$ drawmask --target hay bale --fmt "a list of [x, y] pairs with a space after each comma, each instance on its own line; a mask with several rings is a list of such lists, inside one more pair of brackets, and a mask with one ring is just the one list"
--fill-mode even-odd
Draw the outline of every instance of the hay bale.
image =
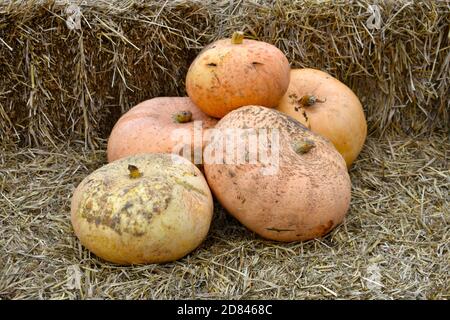
[[145, 265], [129, 267], [115, 266], [100, 259], [81, 246], [70, 224], [70, 197], [76, 185], [87, 175], [106, 161], [104, 140], [96, 151], [85, 148], [83, 142], [62, 144], [59, 148], [21, 148], [0, 154], [0, 299], [113, 299], [195, 299], [199, 298], [266, 299], [450, 299], [450, 285], [449, 242], [450, 236], [450, 213], [448, 152], [450, 144], [444, 131], [430, 137], [414, 138], [387, 135], [384, 139], [369, 137], [365, 147], [350, 173], [353, 184], [351, 208], [344, 222], [324, 238], [298, 243], [279, 243], [262, 239], [251, 233], [216, 204], [212, 227], [205, 243], [187, 257], [166, 265]]
[[[450, 58], [448, 22], [450, 7], [445, 1], [428, 0], [419, 2], [378, 1], [382, 22], [379, 29], [368, 29], [367, 22], [372, 15], [368, 8], [371, 2], [367, 1], [272, 1], [149, 1], [79, 2], [79, 7], [70, 7], [70, 2], [27, 0], [25, 1], [0, 3], [0, 134], [18, 145], [32, 146], [57, 143], [69, 139], [83, 139], [87, 145], [95, 146], [97, 137], [107, 137], [114, 122], [122, 113], [142, 100], [157, 96], [185, 94], [184, 79], [188, 66], [202, 46], [220, 37], [228, 36], [233, 30], [243, 29], [248, 37], [267, 41], [276, 45], [287, 54], [294, 67], [313, 67], [327, 70], [350, 86], [363, 101], [368, 118], [370, 132], [382, 133], [392, 129], [418, 134], [448, 124]], [[79, 29], [76, 21], [77, 11], [73, 8], [79, 8]]]
[[107, 135], [115, 120], [125, 111], [142, 100], [159, 95], [182, 95], [184, 91], [183, 81], [189, 62], [200, 48], [204, 30], [208, 30], [209, 12], [198, 3], [189, 2], [169, 3], [164, 6], [158, 1], [148, 3], [130, 2], [125, 9], [123, 2], [112, 4], [90, 4], [81, 6], [81, 29], [70, 29], [67, 24], [67, 18], [73, 16], [72, 12], [67, 13], [68, 4], [62, 4], [51, 1], [25, 1], [24, 4], [2, 5], [0, 17], [0, 34], [3, 44], [0, 48], [0, 62], [3, 76], [0, 81], [1, 103], [1, 134], [7, 136], [16, 135], [16, 140], [27, 145], [39, 145], [50, 142], [55, 145], [58, 141], [69, 137], [84, 138], [85, 142], [92, 145], [92, 138]]
[[449, 28], [450, 4], [445, 1], [376, 1], [381, 14], [380, 29], [368, 28], [372, 14], [368, 9], [375, 1], [303, 1], [293, 4], [288, 0], [284, 0], [271, 6], [255, 5], [241, 6], [224, 25], [226, 35], [232, 30], [243, 26], [246, 33], [274, 44], [287, 54], [293, 67], [309, 67], [322, 69], [327, 71], [351, 87], [362, 100], [368, 120], [369, 131], [383, 134], [387, 130], [394, 130], [398, 133], [416, 134], [431, 131], [436, 127], [444, 127], [448, 125], [450, 89], [450, 32]]

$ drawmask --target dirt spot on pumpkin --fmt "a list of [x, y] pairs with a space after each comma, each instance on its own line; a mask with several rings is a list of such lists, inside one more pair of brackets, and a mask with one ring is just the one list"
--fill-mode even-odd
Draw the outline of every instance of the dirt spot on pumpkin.
[[237, 174], [233, 171], [229, 169], [228, 171], [228, 175], [232, 178], [234, 178], [236, 175]]
[[125, 209], [123, 210], [125, 210], [129, 209], [133, 207], [133, 203], [129, 202], [127, 202], [123, 208]]
[[90, 200], [86, 203], [85, 208], [89, 210], [92, 209], [92, 200]]
[[121, 190], [109, 190], [104, 187], [95, 191], [89, 188], [86, 192], [86, 196], [83, 200], [80, 207], [80, 216], [85, 219], [90, 223], [94, 223], [97, 226], [102, 226], [113, 230], [119, 234], [127, 233], [138, 237], [144, 235], [148, 224], [150, 224], [153, 217], [162, 213], [166, 210], [172, 198], [172, 191], [173, 185], [159, 177], [151, 177], [136, 182]]

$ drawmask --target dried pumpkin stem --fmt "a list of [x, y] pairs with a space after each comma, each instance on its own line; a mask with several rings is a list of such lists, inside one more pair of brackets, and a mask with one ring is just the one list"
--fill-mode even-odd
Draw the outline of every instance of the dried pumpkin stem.
[[231, 44], [242, 44], [244, 39], [244, 33], [241, 31], [235, 31], [232, 36], [231, 42], [233, 43]]
[[308, 152], [313, 148], [315, 147], [315, 145], [314, 141], [307, 139], [303, 139], [305, 140], [297, 140], [292, 143], [292, 147], [294, 151], [298, 154], [304, 154]]
[[173, 115], [173, 118], [176, 123], [186, 123], [191, 121], [192, 119], [192, 112], [190, 111], [179, 111]]
[[142, 175], [142, 174], [136, 166], [134, 165], [129, 164], [128, 167], [129, 172], [129, 176], [131, 179], [135, 179], [141, 177]]
[[308, 107], [313, 105], [316, 103], [321, 103], [325, 102], [325, 100], [321, 100], [316, 97], [317, 96], [311, 95], [305, 95], [299, 100], [299, 104], [305, 107]]

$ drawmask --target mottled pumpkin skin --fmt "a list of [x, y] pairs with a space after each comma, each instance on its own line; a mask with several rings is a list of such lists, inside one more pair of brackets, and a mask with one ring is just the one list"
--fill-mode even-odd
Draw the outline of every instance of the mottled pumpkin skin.
[[[351, 183], [344, 160], [329, 141], [311, 132], [297, 121], [275, 110], [257, 106], [248, 106], [233, 111], [219, 121], [215, 128], [223, 131], [229, 128], [278, 128], [280, 135], [279, 171], [273, 175], [264, 175], [261, 171], [263, 164], [204, 164], [205, 174], [212, 191], [222, 205], [235, 217], [248, 228], [265, 238], [280, 241], [293, 241], [306, 240], [323, 236], [343, 221], [350, 204], [351, 192]], [[315, 146], [303, 154], [294, 147], [303, 141], [312, 142]]]
[[232, 110], [242, 106], [255, 104], [268, 107], [276, 107], [289, 86], [289, 62], [283, 53], [273, 45], [260, 41], [244, 39], [242, 44], [233, 44], [230, 39], [223, 39], [215, 42], [205, 48], [192, 63], [188, 71], [186, 79], [186, 89], [189, 96], [196, 105], [205, 113], [219, 119]]
[[[277, 109], [278, 110], [287, 114], [299, 121], [313, 131], [329, 139], [343, 156], [349, 169], [361, 151], [367, 135], [367, 124], [362, 106], [358, 98], [351, 89], [344, 84], [327, 73], [319, 70], [311, 69], [293, 69], [291, 72], [291, 78], [288, 90], [281, 100]], [[313, 95], [321, 101], [307, 107], [298, 108], [297, 100], [306, 95]]]
[[[213, 202], [211, 192], [201, 172], [188, 160], [177, 155], [161, 154], [144, 154], [124, 158], [106, 165], [95, 171], [84, 179], [75, 190], [71, 205], [71, 221], [76, 235], [84, 246], [99, 257], [111, 262], [124, 265], [150, 263], [162, 263], [176, 260], [184, 256], [199, 246], [207, 235], [213, 214]], [[128, 165], [136, 166], [142, 176], [132, 179], [129, 175]]]
[[[121, 116], [113, 128], [108, 141], [107, 152], [108, 163], [131, 155], [147, 153], [172, 153], [177, 142], [173, 138], [172, 133], [177, 129], [185, 129], [187, 133], [191, 135], [191, 141], [194, 142], [194, 121], [201, 121], [203, 130], [212, 127], [216, 124], [217, 120], [208, 116], [195, 106], [188, 97], [158, 97], [143, 102], [137, 105]], [[174, 115], [181, 111], [190, 111], [192, 114], [192, 121], [185, 123], [177, 123], [174, 119]]]

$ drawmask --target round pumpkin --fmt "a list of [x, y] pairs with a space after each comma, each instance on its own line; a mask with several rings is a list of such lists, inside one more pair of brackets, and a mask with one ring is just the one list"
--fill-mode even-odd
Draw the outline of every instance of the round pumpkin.
[[[204, 150], [204, 168], [208, 183], [213, 193], [226, 210], [248, 228], [264, 238], [281, 241], [292, 241], [307, 240], [325, 235], [342, 221], [349, 207], [351, 193], [351, 185], [345, 162], [330, 142], [306, 129], [303, 125], [294, 119], [278, 111], [260, 106], [247, 106], [231, 112], [219, 121], [215, 128], [218, 132]], [[221, 165], [217, 159], [210, 161], [211, 154], [219, 155], [220, 144], [227, 145], [219, 137], [231, 135], [235, 142], [231, 146], [231, 154], [245, 153], [245, 161], [225, 161]], [[264, 145], [273, 147], [270, 153], [279, 161], [261, 161], [261, 148], [256, 152], [250, 149], [242, 149], [239, 145], [250, 146], [250, 139], [245, 138], [244, 131], [248, 129], [256, 131], [247, 136], [256, 136], [259, 142], [252, 145]], [[257, 162], [247, 155], [258, 154]], [[266, 138], [261, 139], [263, 131], [267, 133]], [[274, 133], [278, 132], [278, 139]]]
[[181, 156], [155, 153], [131, 156], [106, 165], [95, 171], [84, 179], [75, 190], [71, 205], [71, 220], [76, 235], [84, 246], [98, 256], [108, 261], [125, 265], [130, 264], [159, 263], [173, 261], [184, 256], [199, 246], [207, 235], [213, 214], [213, 202], [209, 187], [200, 171], [189, 161]]
[[276, 47], [266, 42], [244, 39], [242, 33], [236, 32], [233, 37], [216, 41], [205, 48], [192, 63], [188, 71], [186, 79], [186, 88], [188, 95], [197, 106], [205, 113], [219, 119], [232, 110], [242, 106], [254, 104], [270, 107], [276, 107], [279, 101], [288, 88], [289, 82], [289, 62], [283, 53]]
[[[198, 137], [194, 136], [194, 129], [196, 121], [200, 125], [199, 129], [204, 129], [212, 127], [216, 124], [217, 120], [208, 116], [196, 107], [188, 97], [158, 97], [143, 102], [134, 107], [121, 116], [113, 128], [108, 141], [107, 150], [108, 163], [131, 155], [146, 153], [171, 153], [175, 151], [178, 144], [182, 144], [182, 137], [187, 138], [186, 143], [191, 143], [188, 147], [191, 151], [191, 160], [194, 161], [194, 144], [202, 147], [202, 136]], [[176, 130], [180, 130], [181, 135], [174, 134]], [[201, 159], [201, 149], [199, 153]]]
[[327, 73], [319, 70], [311, 69], [293, 69], [291, 72], [289, 88], [281, 100], [277, 109], [289, 115], [299, 121], [313, 131], [329, 139], [345, 159], [348, 169], [360, 152], [366, 139], [367, 131], [367, 124], [362, 106], [358, 98], [351, 89], [341, 82]]

